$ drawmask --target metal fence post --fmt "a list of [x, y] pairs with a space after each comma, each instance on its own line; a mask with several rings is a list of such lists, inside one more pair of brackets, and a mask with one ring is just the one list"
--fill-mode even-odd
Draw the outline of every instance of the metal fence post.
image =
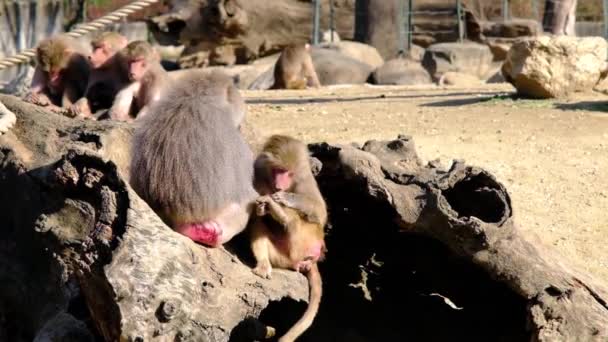
[[604, 33], [604, 37], [608, 37], [608, 0], [604, 0], [603, 3], [603, 15]]
[[330, 40], [333, 44], [334, 40], [335, 24], [334, 17], [335, 15], [334, 0], [330, 0], [330, 33], [331, 35]]
[[532, 7], [533, 13], [535, 17], [533, 18], [536, 20], [540, 20], [540, 16], [538, 4], [538, 0], [532, 0]]
[[405, 0], [398, 0], [398, 8], [396, 12], [396, 20], [398, 32], [398, 40], [397, 44], [398, 52], [401, 54], [405, 52], [405, 40], [406, 28], [404, 15], [405, 9]]
[[413, 0], [409, 0], [408, 5], [407, 28], [407, 51], [410, 51], [412, 46], [413, 36]]
[[313, 45], [318, 45], [319, 41], [319, 33], [320, 11], [320, 0], [314, 0], [313, 4], [314, 8], [313, 15], [313, 35], [312, 39]]
[[503, 0], [502, 12], [503, 16], [503, 20], [506, 21], [509, 19], [509, 0]]
[[462, 0], [457, 0], [457, 16], [458, 32], [459, 42], [462, 43], [464, 39], [464, 28], [463, 17], [462, 4]]

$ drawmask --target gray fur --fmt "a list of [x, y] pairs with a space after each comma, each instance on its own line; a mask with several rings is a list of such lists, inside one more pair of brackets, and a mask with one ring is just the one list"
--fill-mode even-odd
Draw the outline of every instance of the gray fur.
[[163, 99], [153, 105], [148, 115], [142, 119], [135, 131], [132, 148], [131, 183], [135, 191], [155, 210], [166, 219], [174, 218], [200, 221], [211, 218], [230, 203], [245, 203], [254, 199], [257, 195], [253, 189], [253, 154], [233, 122], [234, 113], [245, 107], [242, 97], [231, 97], [232, 101], [241, 101], [236, 103], [229, 103], [226, 84], [215, 82], [217, 75], [206, 75], [195, 72], [182, 77], [164, 94]]

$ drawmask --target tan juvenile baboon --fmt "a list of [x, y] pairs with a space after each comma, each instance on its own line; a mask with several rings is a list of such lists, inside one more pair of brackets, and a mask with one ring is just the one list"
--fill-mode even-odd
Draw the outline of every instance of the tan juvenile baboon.
[[31, 85], [30, 93], [26, 96], [26, 100], [37, 105], [44, 106], [54, 111], [59, 111], [70, 106], [76, 101], [82, 97], [86, 88], [90, 71], [90, 66], [87, 60], [87, 50], [79, 41], [69, 36], [61, 34], [42, 41], [36, 48], [36, 66]]
[[305, 89], [308, 85], [317, 88], [321, 86], [311, 58], [309, 44], [289, 45], [284, 49], [276, 62], [274, 70], [274, 85], [269, 89]]
[[234, 123], [235, 112], [244, 108], [244, 103], [238, 92], [231, 96], [227, 96], [227, 88], [217, 87], [210, 79], [217, 76], [194, 72], [182, 77], [164, 94], [163, 98], [151, 105], [148, 115], [137, 124], [133, 139], [130, 179], [132, 187], [173, 229], [197, 242], [214, 247], [225, 243], [246, 228], [257, 194], [253, 187], [253, 155]]
[[168, 87], [170, 80], [168, 74], [163, 68], [160, 63], [160, 57], [153, 47], [149, 43], [142, 41], [133, 41], [121, 50], [119, 58], [126, 64], [127, 74], [129, 79], [132, 83], [120, 91], [117, 95], [109, 112], [109, 118], [122, 121], [130, 121], [144, 117], [147, 113], [151, 104], [161, 99], [161, 92]]
[[120, 59], [118, 52], [127, 46], [128, 42], [127, 38], [116, 32], [104, 32], [91, 41], [92, 51], [88, 58], [92, 68], [84, 96], [77, 101], [70, 109], [73, 115], [86, 118], [92, 118], [92, 114], [101, 109], [107, 109], [111, 107], [117, 93], [130, 83], [125, 65]]
[[279, 341], [284, 342], [293, 341], [311, 325], [318, 310], [322, 293], [322, 281], [316, 262], [323, 260], [326, 249], [324, 239], [324, 229], [327, 219], [326, 205], [311, 170], [307, 147], [301, 142], [288, 136], [274, 135], [267, 141], [255, 163], [255, 188], [263, 195], [257, 199], [256, 216], [251, 225], [251, 247], [256, 260], [256, 265], [252, 272], [262, 277], [270, 278], [272, 267], [295, 270], [306, 274], [310, 285], [310, 296], [308, 308], [300, 319]]

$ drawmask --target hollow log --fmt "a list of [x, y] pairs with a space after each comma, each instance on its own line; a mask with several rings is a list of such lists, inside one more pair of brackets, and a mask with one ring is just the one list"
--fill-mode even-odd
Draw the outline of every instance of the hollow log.
[[[277, 271], [272, 280], [262, 280], [250, 273], [251, 259], [244, 236], [238, 237], [225, 248], [207, 249], [170, 230], [129, 187], [126, 177], [131, 126], [123, 123], [78, 121], [53, 114], [9, 96], [0, 96], [0, 102], [17, 115], [17, 124], [0, 138], [0, 300], [0, 339], [15, 341], [74, 338], [78, 340], [247, 341], [261, 337], [261, 321], [283, 332], [302, 314], [308, 293], [305, 278], [293, 272]], [[507, 189], [489, 172], [457, 160], [446, 170], [437, 162], [421, 163], [411, 137], [402, 136], [392, 141], [369, 141], [362, 146], [311, 144], [314, 171], [331, 213], [327, 231], [327, 259], [320, 264], [324, 287], [321, 307], [315, 322], [299, 341], [496, 340], [519, 341], [591, 341], [608, 339], [608, 288], [592, 277], [574, 269], [554, 251], [518, 229]]]
[[[349, 333], [363, 340], [499, 340], [538, 341], [603, 340], [608, 338], [608, 288], [591, 277], [575, 270], [550, 248], [542, 246], [534, 237], [525, 236], [518, 230], [507, 189], [486, 170], [457, 161], [446, 171], [435, 162], [423, 165], [417, 157], [412, 137], [401, 136], [395, 141], [369, 141], [360, 148], [350, 145], [311, 144], [313, 155], [321, 161], [322, 167], [317, 178], [330, 207], [331, 229], [328, 234], [328, 260], [323, 269], [329, 277], [321, 315], [333, 322], [348, 322], [357, 328]], [[353, 315], [332, 309], [346, 304]], [[346, 286], [358, 288], [359, 294], [344, 290]], [[334, 275], [339, 264], [341, 275]]]
[[232, 250], [247, 251], [247, 241], [237, 239], [225, 247], [210, 249], [197, 244], [167, 227], [131, 189], [125, 179], [125, 164], [132, 128], [127, 124], [108, 122], [89, 122], [70, 119], [51, 113], [10, 96], [0, 96], [0, 101], [17, 116], [17, 124], [0, 138], [0, 221], [0, 280], [0, 336], [12, 341], [40, 339], [93, 341], [92, 335], [107, 341], [125, 340], [132, 341], [226, 341], [232, 338], [259, 338], [264, 331], [257, 317], [270, 302], [290, 298], [295, 301], [307, 300], [308, 288], [305, 277], [294, 272], [277, 271], [271, 280], [263, 280], [251, 272], [251, 256], [246, 253], [234, 253]]

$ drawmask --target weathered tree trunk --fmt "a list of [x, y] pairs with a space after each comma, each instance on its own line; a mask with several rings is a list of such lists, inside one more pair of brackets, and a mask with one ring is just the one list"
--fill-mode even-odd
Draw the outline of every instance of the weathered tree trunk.
[[355, 14], [355, 40], [363, 42], [376, 47], [385, 60], [391, 59], [397, 56], [398, 50], [400, 24], [398, 23], [399, 15], [399, 0], [357, 0]]
[[[7, 341], [30, 341], [36, 337], [56, 336], [56, 341], [65, 341], [69, 335], [79, 341], [91, 341], [94, 334], [106, 340], [148, 341], [153, 340], [227, 341], [231, 338], [259, 338], [259, 322], [254, 320], [269, 303], [287, 297], [299, 300], [307, 299], [307, 284], [304, 277], [293, 272], [277, 271], [272, 280], [263, 280], [250, 272], [251, 258], [247, 253], [233, 253], [224, 248], [208, 249], [169, 229], [130, 188], [125, 181], [128, 167], [128, 150], [132, 127], [121, 123], [76, 121], [53, 114], [9, 96], [0, 96], [0, 100], [19, 117], [16, 126], [0, 138], [0, 280], [0, 337], [5, 336]], [[243, 242], [236, 240], [229, 249]], [[246, 245], [237, 250], [247, 251]]]
[[[372, 301], [356, 300], [350, 295], [334, 291], [325, 302], [326, 319], [337, 322], [350, 321], [353, 326], [369, 324], [367, 328], [358, 328], [356, 334], [360, 336], [373, 336], [377, 340], [445, 340], [582, 341], [608, 339], [608, 288], [571, 268], [551, 250], [521, 235], [514, 220], [510, 198], [504, 186], [485, 170], [456, 162], [446, 171], [433, 163], [423, 166], [418, 159], [412, 139], [404, 136], [394, 141], [369, 141], [361, 148], [320, 144], [311, 145], [313, 155], [321, 161], [322, 169], [317, 178], [329, 203], [332, 226], [328, 245], [329, 253], [326, 268], [329, 274], [337, 271], [333, 267], [340, 265], [343, 275], [357, 270], [351, 266], [356, 259], [362, 274], [358, 285]], [[332, 311], [341, 300], [354, 314]], [[337, 281], [336, 277], [324, 281]]]
[[[250, 341], [261, 334], [259, 321], [276, 326], [280, 334], [300, 316], [302, 305], [296, 310], [293, 302], [307, 297], [305, 278], [292, 272], [278, 270], [272, 280], [259, 280], [250, 270], [251, 260], [244, 234], [226, 248], [205, 249], [166, 227], [126, 183], [131, 125], [111, 122], [85, 122], [64, 118], [5, 95], [0, 100], [19, 117], [16, 124], [0, 141], [0, 339], [18, 341], [73, 338], [87, 342], [98, 336], [106, 340], [211, 341]], [[299, 341], [501, 340], [512, 341], [591, 341], [608, 339], [608, 288], [571, 267], [554, 252], [518, 232], [507, 190], [488, 171], [456, 162], [447, 170], [434, 163], [422, 166], [411, 138], [401, 137], [393, 142], [368, 141], [363, 147], [312, 144], [313, 168], [331, 213], [327, 236], [328, 258], [320, 264], [324, 285], [321, 309], [313, 325]]]
[[[182, 67], [197, 67], [206, 65], [244, 63], [279, 51], [289, 44], [310, 42], [312, 37], [312, 21], [313, 7], [311, 1], [287, 0], [266, 1], [262, 0], [237, 1], [233, 0], [223, 0], [219, 1], [176, 1], [171, 11], [152, 20], [160, 32], [165, 31], [179, 35], [181, 43], [187, 45], [180, 63]], [[334, 0], [335, 8], [335, 27], [341, 38], [351, 39], [353, 35], [353, 22], [354, 0]], [[329, 0], [322, 0], [321, 5], [321, 16], [320, 20], [321, 32], [329, 27]]]
[[577, 0], [545, 0], [545, 10], [543, 18], [543, 27], [545, 31], [557, 35], [563, 35], [576, 36], [575, 28]]

